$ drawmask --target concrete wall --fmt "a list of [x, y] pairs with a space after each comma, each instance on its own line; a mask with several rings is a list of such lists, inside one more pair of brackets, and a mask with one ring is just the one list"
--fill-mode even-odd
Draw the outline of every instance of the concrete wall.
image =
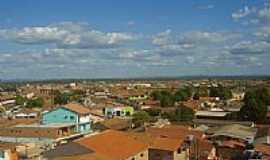
[[188, 160], [189, 159], [188, 152], [189, 151], [181, 151], [181, 153], [178, 153], [176, 150], [173, 154], [174, 156], [174, 160]]
[[146, 151], [143, 151], [137, 154], [126, 159], [127, 160], [148, 160], [148, 150], [144, 150]]
[[90, 115], [86, 115], [88, 116], [80, 116], [79, 121], [79, 123], [86, 123], [90, 122]]
[[172, 151], [168, 151], [155, 149], [149, 149], [149, 160], [174, 160], [174, 153]]
[[0, 136], [0, 141], [6, 142], [21, 143], [41, 143], [48, 144], [52, 144], [54, 140], [53, 139], [43, 138], [34, 138], [18, 137], [4, 137]]
[[270, 144], [270, 136], [264, 136], [266, 137], [261, 137], [256, 139], [255, 142], [255, 144], [259, 144], [263, 143]]
[[109, 116], [113, 115], [114, 116], [118, 116], [117, 113], [118, 111], [120, 114], [120, 116], [130, 116], [134, 114], [134, 108], [132, 107], [114, 107], [116, 108], [110, 107], [106, 107], [105, 110], [105, 116]]
[[154, 149], [149, 149], [149, 160], [186, 160], [190, 159], [188, 157], [188, 151], [184, 151], [182, 150], [179, 154], [178, 151], [169, 151]]

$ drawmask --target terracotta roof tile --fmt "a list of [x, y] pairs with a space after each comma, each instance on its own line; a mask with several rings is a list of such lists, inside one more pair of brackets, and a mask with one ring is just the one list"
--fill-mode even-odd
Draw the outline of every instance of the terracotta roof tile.
[[265, 155], [270, 156], [270, 145], [263, 144], [259, 144], [255, 146], [255, 150], [261, 152]]
[[199, 139], [203, 137], [203, 132], [187, 128], [188, 127], [178, 126], [169, 125], [162, 128], [149, 128], [147, 129], [147, 133], [155, 137], [161, 137], [165, 138], [180, 139], [184, 140], [188, 135], [192, 135]]
[[88, 148], [93, 150], [98, 154], [106, 156], [116, 160], [126, 159], [127, 158], [135, 155], [147, 149], [147, 144], [137, 140], [127, 134], [128, 133], [117, 131], [111, 130], [107, 130], [100, 134], [85, 138], [79, 140], [75, 142], [83, 145]]
[[62, 107], [77, 113], [80, 114], [86, 114], [90, 113], [90, 110], [87, 108], [79, 104], [74, 103], [70, 103], [68, 104], [62, 106]]
[[166, 138], [155, 138], [153, 142], [154, 143], [150, 145], [150, 148], [162, 150], [172, 151], [176, 151], [180, 146], [181, 148], [181, 146], [183, 142], [183, 140], [179, 140]]

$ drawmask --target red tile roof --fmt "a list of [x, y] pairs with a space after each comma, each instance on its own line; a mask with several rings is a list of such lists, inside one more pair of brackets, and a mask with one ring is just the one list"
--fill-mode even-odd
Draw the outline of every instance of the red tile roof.
[[117, 131], [111, 130], [107, 130], [100, 134], [85, 138], [81, 139], [75, 142], [93, 150], [98, 154], [106, 156], [111, 158], [117, 160], [125, 159], [135, 155], [143, 151], [147, 150], [148, 145], [147, 144], [137, 140], [135, 138], [124, 132]]
[[185, 139], [188, 135], [192, 135], [199, 139], [203, 137], [203, 132], [187, 128], [188, 127], [180, 126], [176, 126], [171, 125], [161, 128], [148, 128], [146, 132], [155, 137], [171, 138], [174, 139]]
[[259, 152], [261, 152], [265, 155], [270, 156], [270, 145], [262, 144], [257, 144], [259, 145], [255, 145], [255, 150]]
[[81, 115], [85, 114], [89, 114], [90, 112], [91, 111], [87, 108], [79, 104], [74, 103], [71, 103], [67, 104], [62, 106], [62, 107], [77, 113], [79, 114], [83, 114]]
[[183, 142], [183, 140], [179, 140], [166, 138], [155, 138], [154, 140], [153, 138], [153, 142], [150, 146], [150, 148], [155, 149], [164, 150], [171, 151], [175, 151], [179, 148], [180, 148]]

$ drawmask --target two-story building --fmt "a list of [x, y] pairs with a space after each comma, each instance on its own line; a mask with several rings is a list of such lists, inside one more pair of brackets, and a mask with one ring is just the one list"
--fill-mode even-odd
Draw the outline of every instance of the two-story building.
[[84, 107], [81, 105], [73, 103], [65, 105], [62, 105], [52, 110], [45, 112], [43, 112], [42, 117], [42, 124], [66, 123], [69, 124], [75, 124], [75, 131], [81, 133], [88, 133], [91, 131], [91, 127], [90, 110], [85, 107]]

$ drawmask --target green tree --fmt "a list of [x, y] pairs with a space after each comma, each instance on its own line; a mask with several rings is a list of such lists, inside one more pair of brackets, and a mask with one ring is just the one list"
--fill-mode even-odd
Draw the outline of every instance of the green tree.
[[177, 108], [175, 112], [176, 120], [177, 121], [191, 121], [194, 117], [194, 111], [190, 108], [184, 106], [180, 106], [182, 107]]
[[191, 96], [192, 95], [192, 91], [188, 88], [182, 88], [184, 89], [180, 89], [175, 93], [174, 97], [175, 95], [175, 100], [178, 101], [184, 101], [188, 100]]
[[57, 94], [56, 92], [56, 95], [54, 99], [54, 103], [56, 104], [60, 104], [61, 105], [66, 104], [70, 101], [72, 94], [70, 93], [62, 93], [58, 92]]
[[210, 97], [218, 97], [224, 100], [226, 100], [232, 98], [232, 93], [230, 89], [229, 88], [225, 88], [221, 86], [217, 87], [211, 87], [210, 90], [210, 94], [209, 92]]
[[44, 102], [42, 98], [38, 97], [38, 98], [28, 100], [27, 103], [26, 107], [29, 108], [42, 108], [44, 104]]
[[147, 109], [146, 111], [150, 116], [155, 117], [160, 115], [161, 113], [161, 109], [157, 108], [149, 108], [151, 109]]
[[171, 95], [166, 95], [162, 96], [162, 97], [160, 101], [160, 106], [163, 107], [170, 107], [174, 106], [175, 100], [173, 96]]
[[148, 113], [145, 111], [138, 111], [133, 114], [133, 118], [132, 120], [133, 124], [137, 127], [144, 125], [145, 122], [149, 122], [150, 121], [150, 117]]
[[161, 101], [160, 102], [160, 106], [163, 107], [170, 107], [174, 106], [175, 101], [175, 97], [174, 94], [170, 93], [172, 92], [166, 91], [154, 91], [154, 93], [153, 91], [151, 95], [154, 99], [155, 100]]
[[175, 110], [170, 112], [165, 112], [161, 114], [162, 118], [164, 118], [168, 119], [173, 122], [190, 121], [194, 118], [194, 111], [191, 109], [187, 107], [183, 106], [180, 107]]
[[270, 100], [269, 102], [270, 97], [270, 93], [268, 89], [264, 88], [260, 89], [258, 89], [249, 91], [245, 94], [244, 101], [244, 105], [241, 109], [239, 113], [240, 117], [244, 120], [248, 120], [257, 122], [261, 122], [265, 120], [266, 119], [267, 109], [268, 109], [267, 106], [270, 105]]
[[19, 95], [17, 97], [16, 95], [15, 102], [16, 100], [16, 105], [23, 105], [27, 100], [27, 99]]

